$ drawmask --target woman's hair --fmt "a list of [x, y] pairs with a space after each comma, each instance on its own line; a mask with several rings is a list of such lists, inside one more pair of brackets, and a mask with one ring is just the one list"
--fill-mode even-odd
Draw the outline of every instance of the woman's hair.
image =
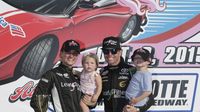
[[[89, 53], [89, 54], [83, 56], [82, 59], [82, 66], [84, 62], [85, 64], [86, 59], [89, 58], [93, 58], [95, 60], [96, 64], [96, 65], [98, 68], [99, 62], [99, 60], [97, 55], [93, 53]], [[96, 69], [97, 69], [97, 68], [96, 68]]]

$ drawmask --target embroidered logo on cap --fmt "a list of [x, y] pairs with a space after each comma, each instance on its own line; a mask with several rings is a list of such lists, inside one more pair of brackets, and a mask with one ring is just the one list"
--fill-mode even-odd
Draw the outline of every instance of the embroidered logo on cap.
[[107, 42], [106, 40], [104, 44], [111, 45], [117, 45], [117, 41], [113, 40], [108, 40]]

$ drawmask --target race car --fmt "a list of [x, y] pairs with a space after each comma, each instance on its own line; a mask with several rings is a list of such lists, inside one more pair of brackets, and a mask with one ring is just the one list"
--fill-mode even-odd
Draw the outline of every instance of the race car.
[[38, 80], [44, 72], [51, 68], [59, 59], [59, 50], [63, 42], [69, 39], [73, 39], [79, 41], [81, 44], [81, 49], [82, 51], [86, 49], [95, 47], [101, 45], [102, 40], [106, 37], [110, 36], [114, 36], [119, 37], [122, 43], [126, 42], [131, 39], [134, 35], [138, 35], [142, 30], [141, 26], [145, 24], [146, 18], [145, 16], [131, 15], [130, 10], [115, 3], [107, 4], [108, 3], [103, 4], [99, 7], [84, 7], [87, 6], [91, 6], [91, 4], [84, 3], [77, 0], [4, 0], [0, 2], [0, 71], [0, 85], [8, 83], [16, 80], [23, 75], [28, 77], [34, 80]]

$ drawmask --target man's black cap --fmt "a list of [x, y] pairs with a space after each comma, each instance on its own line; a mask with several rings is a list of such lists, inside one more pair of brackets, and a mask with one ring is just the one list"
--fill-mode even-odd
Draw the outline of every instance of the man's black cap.
[[62, 46], [61, 51], [70, 52], [72, 50], [77, 51], [75, 52], [80, 53], [80, 45], [77, 41], [73, 40], [68, 40], [64, 42]]
[[114, 37], [110, 36], [112, 37], [106, 37], [103, 41], [102, 47], [103, 51], [105, 49], [121, 49], [121, 47], [119, 37]]

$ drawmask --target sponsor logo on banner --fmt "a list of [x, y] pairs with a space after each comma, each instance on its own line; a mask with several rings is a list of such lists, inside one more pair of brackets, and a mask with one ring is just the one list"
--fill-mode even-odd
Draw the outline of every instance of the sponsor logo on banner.
[[195, 98], [197, 83], [198, 78], [198, 74], [194, 73], [153, 73], [153, 82], [152, 80], [153, 88], [153, 93], [155, 97], [155, 105], [151, 107], [153, 111], [155, 106], [155, 110], [163, 111], [164, 112], [178, 111], [192, 111]]
[[35, 89], [36, 85], [34, 87], [34, 82], [32, 81], [28, 81], [30, 82], [27, 82], [24, 86], [16, 88], [14, 92], [9, 96], [9, 102], [13, 103], [16, 102], [19, 98], [20, 101], [24, 101], [31, 98]]

